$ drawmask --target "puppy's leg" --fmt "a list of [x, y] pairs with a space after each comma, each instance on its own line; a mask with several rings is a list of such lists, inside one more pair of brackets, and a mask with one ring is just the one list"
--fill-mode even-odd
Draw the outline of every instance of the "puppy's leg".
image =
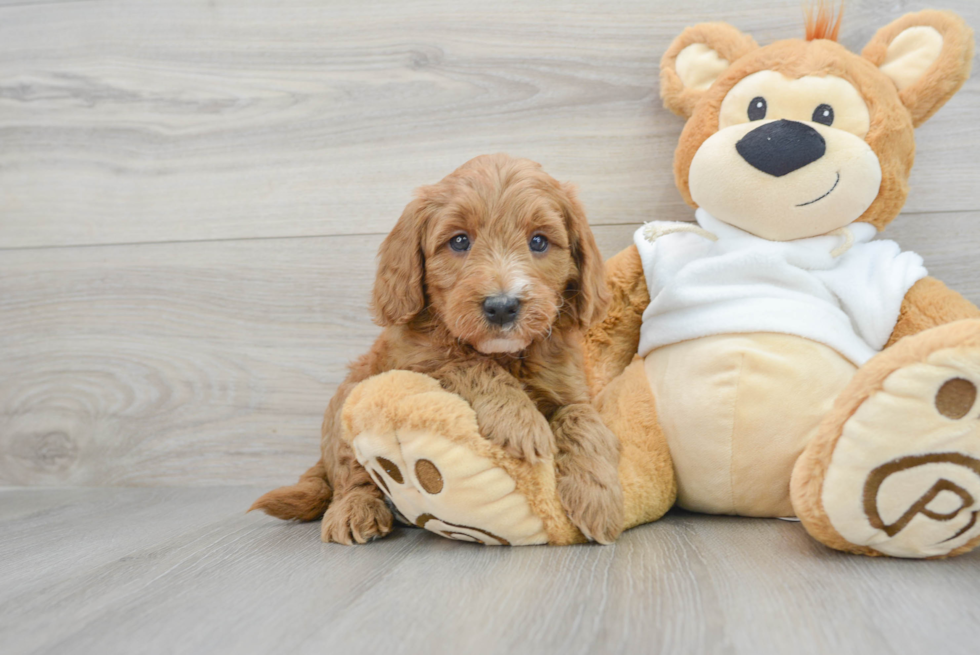
[[614, 542], [623, 529], [624, 521], [623, 496], [618, 473], [620, 449], [618, 440], [602, 421], [597, 411], [587, 403], [576, 403], [560, 407], [552, 417], [551, 424], [557, 441], [558, 453], [556, 460], [557, 488], [560, 499], [571, 521], [590, 539], [605, 544]]
[[385, 536], [392, 531], [393, 517], [378, 489], [367, 472], [357, 461], [350, 445], [339, 439], [335, 439], [335, 460], [332, 470], [331, 484], [334, 490], [334, 496], [321, 522], [321, 537], [324, 542], [333, 542], [348, 545], [365, 543], [373, 539]]
[[532, 463], [555, 453], [555, 440], [550, 426], [517, 379], [496, 364], [484, 363], [441, 369], [435, 376], [446, 390], [456, 393], [469, 402], [476, 414], [481, 434], [490, 441], [499, 445], [509, 454]]
[[351, 373], [340, 386], [329, 404], [324, 416], [321, 446], [326, 473], [333, 492], [333, 498], [321, 522], [321, 537], [324, 542], [333, 542], [348, 545], [365, 543], [372, 539], [386, 536], [392, 529], [393, 517], [384, 500], [383, 495], [357, 460], [352, 448], [341, 437], [341, 412], [345, 401], [356, 384], [374, 373], [373, 359], [370, 353], [351, 366]]

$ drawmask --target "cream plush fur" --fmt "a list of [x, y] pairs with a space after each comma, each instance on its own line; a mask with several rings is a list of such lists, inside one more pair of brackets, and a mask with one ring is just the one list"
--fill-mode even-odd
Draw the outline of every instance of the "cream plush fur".
[[[905, 282], [898, 309], [891, 305], [869, 357], [846, 357], [832, 345], [780, 330], [726, 332], [660, 343], [643, 357], [637, 356], [644, 316], [652, 301], [641, 255], [633, 245], [606, 263], [612, 301], [605, 318], [586, 335], [586, 367], [594, 405], [622, 444], [620, 472], [626, 528], [658, 519], [676, 502], [692, 510], [755, 516], [798, 516], [810, 534], [830, 547], [860, 554], [928, 558], [957, 555], [980, 542], [980, 311], [936, 279], [916, 275]], [[913, 131], [953, 95], [968, 76], [973, 49], [972, 31], [949, 12], [928, 11], [907, 15], [879, 31], [859, 57], [815, 31], [813, 40], [789, 40], [762, 47], [733, 27], [720, 23], [692, 26], [677, 38], [661, 62], [661, 92], [665, 106], [688, 118], [675, 157], [676, 184], [687, 202], [760, 239], [778, 243], [828, 235], [857, 221], [883, 229], [902, 209], [914, 153]], [[584, 540], [563, 515], [555, 494], [554, 469], [549, 461], [534, 467], [508, 456], [480, 438], [472, 411], [465, 402], [415, 373], [393, 372], [365, 381], [353, 392], [344, 409], [344, 437], [405, 520], [448, 537], [489, 544], [574, 543]], [[810, 144], [806, 152], [768, 149], [789, 130]], [[711, 241], [710, 231], [689, 225], [655, 228], [660, 238], [678, 231]], [[766, 125], [773, 138], [750, 137]]]
[[[402, 520], [453, 539], [491, 545], [573, 544], [585, 542], [584, 536], [569, 522], [558, 499], [552, 458], [533, 465], [513, 457], [481, 436], [473, 410], [461, 397], [444, 391], [433, 378], [412, 372], [394, 371], [372, 377], [357, 386], [344, 405], [343, 434], [368, 472], [397, 508]], [[624, 436], [620, 471], [628, 527], [659, 518], [673, 503], [673, 481], [663, 440], [649, 437], [656, 418], [638, 411], [627, 424], [617, 417], [625, 413], [622, 407], [600, 403], [600, 412], [612, 427], [619, 427]], [[641, 368], [634, 367], [609, 388], [649, 394]]]
[[[980, 408], [977, 401], [980, 312], [940, 282], [917, 273], [906, 281], [891, 279], [905, 290], [900, 307], [860, 319], [886, 332], [868, 343], [882, 353], [867, 358], [826, 347], [800, 335], [810, 326], [725, 335], [718, 328], [701, 326], [707, 336], [672, 342], [655, 321], [684, 309], [683, 302], [707, 302], [704, 270], [688, 267], [660, 271], [681, 244], [702, 243], [706, 253], [719, 249], [703, 223], [692, 235], [674, 234], [663, 223], [650, 227], [652, 241], [662, 244], [644, 277], [641, 254], [632, 247], [608, 262], [614, 300], [606, 321], [591, 332], [595, 389], [601, 389], [640, 348], [674, 466], [681, 505], [700, 511], [757, 516], [797, 515], [812, 535], [833, 548], [871, 555], [942, 557], [965, 552], [980, 542]], [[970, 30], [953, 14], [930, 11], [904, 17], [879, 32], [860, 58], [828, 40], [782, 42], [760, 48], [723, 25], [701, 25], [684, 32], [663, 58], [662, 73], [664, 104], [689, 118], [674, 159], [678, 186], [689, 203], [756, 237], [774, 242], [831, 237], [856, 220], [882, 229], [901, 209], [914, 150], [911, 131], [950, 98], [968, 74], [972, 45]], [[798, 134], [819, 133], [820, 152], [788, 171], [756, 167], [738, 146], [755, 130], [778, 122], [791, 123]], [[850, 293], [868, 294], [858, 312], [875, 303], [876, 265], [826, 297], [844, 308]], [[826, 176], [826, 169], [840, 172], [843, 196], [833, 202], [805, 203]], [[650, 305], [650, 294], [662, 306], [668, 274], [692, 289], [660, 312]], [[635, 341], [647, 309], [654, 350]], [[774, 320], [772, 315], [753, 317], [746, 304], [742, 330]], [[726, 282], [737, 290], [741, 271], [733, 266], [730, 278], [718, 278], [720, 303]], [[832, 106], [833, 121], [819, 122], [824, 105]], [[709, 49], [730, 64], [723, 68], [706, 53]], [[850, 172], [836, 161], [858, 162]], [[785, 285], [778, 277], [765, 277], [777, 288]], [[834, 255], [843, 262], [846, 246]], [[699, 74], [695, 61], [706, 62]]]

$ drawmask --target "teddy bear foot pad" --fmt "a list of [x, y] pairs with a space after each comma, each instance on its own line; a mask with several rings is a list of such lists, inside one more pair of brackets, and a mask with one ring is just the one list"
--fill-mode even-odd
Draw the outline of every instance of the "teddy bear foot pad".
[[352, 442], [358, 459], [398, 511], [408, 522], [448, 538], [488, 545], [521, 545], [547, 542], [541, 521], [532, 514], [523, 497], [517, 492], [513, 481], [501, 468], [442, 437], [427, 432], [396, 431], [384, 433], [361, 433]]
[[[827, 466], [819, 499], [833, 528], [848, 543], [882, 554], [898, 557], [942, 557], [967, 551], [980, 539], [980, 404], [977, 397], [980, 386], [980, 346], [968, 345], [931, 349], [921, 342], [913, 361], [886, 372], [879, 389], [870, 394], [842, 425]], [[949, 342], [949, 335], [923, 335], [925, 343], [939, 336], [938, 342]], [[974, 330], [980, 335], [980, 322], [970, 321]], [[951, 331], [963, 332], [963, 324]]]
[[512, 472], [500, 463], [505, 454], [480, 436], [472, 409], [458, 396], [441, 390], [433, 379], [413, 373], [398, 371], [366, 381], [349, 403], [349, 410], [358, 416], [356, 428], [347, 436], [357, 459], [405, 521], [448, 538], [488, 545], [527, 545], [548, 543], [548, 535], [543, 521], [534, 511]]

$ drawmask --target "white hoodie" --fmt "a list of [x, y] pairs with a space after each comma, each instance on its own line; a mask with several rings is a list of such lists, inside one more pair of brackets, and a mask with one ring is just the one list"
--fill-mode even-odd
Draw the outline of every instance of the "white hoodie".
[[877, 230], [868, 223], [852, 223], [843, 232], [785, 242], [768, 241], [723, 222], [700, 209], [695, 213], [700, 230], [689, 223], [654, 222], [642, 226], [634, 235], [644, 268], [651, 301], [643, 316], [639, 353], [642, 357], [658, 347], [700, 337], [736, 333], [771, 332], [797, 335], [828, 345], [857, 366], [864, 363], [885, 346], [895, 326], [903, 299], [914, 283], [928, 274], [919, 254], [903, 251], [891, 240], [871, 241]]

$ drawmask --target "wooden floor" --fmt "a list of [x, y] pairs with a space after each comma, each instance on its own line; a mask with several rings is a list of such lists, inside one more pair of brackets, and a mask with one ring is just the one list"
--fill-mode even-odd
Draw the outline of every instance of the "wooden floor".
[[287, 524], [244, 512], [259, 488], [0, 490], [0, 649], [6, 655], [25, 653], [111, 654], [116, 653], [388, 653], [743, 653], [747, 655], [790, 653], [931, 653], [975, 655], [980, 637], [980, 551], [949, 561], [870, 560], [833, 552], [810, 540], [797, 522], [698, 516], [677, 512], [658, 523], [629, 531], [613, 546], [494, 548], [449, 541], [417, 529], [401, 529], [382, 541], [359, 547], [320, 544], [317, 524]]
[[[802, 35], [800, 0], [586, 0], [542, 2], [519, 0], [233, 0], [0, 0], [0, 487], [0, 654], [37, 653], [675, 652], [679, 653], [894, 652], [976, 653], [980, 639], [980, 555], [923, 564], [834, 554], [811, 541], [797, 524], [677, 514], [626, 534], [615, 547], [480, 549], [408, 529], [363, 549], [321, 545], [314, 525], [286, 525], [242, 512], [260, 491], [290, 481], [315, 460], [321, 413], [351, 360], [377, 335], [366, 308], [376, 248], [418, 185], [436, 181], [475, 154], [503, 151], [537, 160], [556, 177], [577, 183], [604, 254], [617, 253], [642, 221], [692, 219], [674, 186], [671, 157], [683, 124], [659, 102], [657, 63], [672, 39], [688, 24], [724, 19], [764, 42]], [[918, 149], [908, 204], [885, 235], [922, 254], [931, 273], [980, 303], [980, 74], [917, 133]], [[849, 0], [840, 41], [858, 51], [881, 25], [928, 4], [914, 0]], [[944, 0], [935, 4], [956, 10], [980, 30], [980, 1]]]

